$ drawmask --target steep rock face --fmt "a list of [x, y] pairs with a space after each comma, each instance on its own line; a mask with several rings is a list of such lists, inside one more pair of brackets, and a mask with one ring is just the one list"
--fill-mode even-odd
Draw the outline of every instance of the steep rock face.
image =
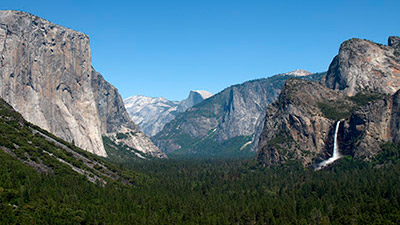
[[95, 99], [97, 106], [101, 123], [101, 129], [102, 133], [106, 133], [117, 132], [123, 127], [130, 128], [128, 129], [136, 130], [136, 126], [131, 120], [124, 106], [123, 101], [121, 97], [118, 92], [118, 90], [106, 81], [104, 79], [98, 72], [93, 69], [92, 74], [92, 87], [95, 95]]
[[0, 78], [0, 95], [29, 121], [63, 138], [68, 141], [72, 141], [78, 146], [89, 151], [102, 156], [106, 155], [101, 137], [100, 125], [97, 115], [97, 111], [91, 86], [91, 57], [89, 45], [89, 39], [87, 35], [54, 24], [35, 16], [26, 13], [13, 11], [0, 11], [0, 50], [1, 56], [0, 61], [1, 65]]
[[[127, 121], [126, 113], [117, 91], [109, 84], [102, 79], [101, 75], [94, 71], [91, 65], [91, 55], [88, 36], [82, 33], [68, 29], [27, 13], [15, 11], [0, 11], [0, 51], [1, 55], [0, 62], [1, 67], [0, 74], [0, 96], [4, 99], [29, 121], [86, 150], [101, 156], [107, 156], [101, 136], [122, 126], [135, 129], [134, 123]], [[103, 92], [108, 92], [113, 95], [108, 98], [102, 97]]]
[[388, 142], [400, 142], [400, 90], [392, 96], [385, 96], [381, 99], [373, 101], [357, 109], [350, 117], [345, 120], [341, 134], [341, 145], [343, 153], [347, 155], [351, 155], [358, 159], [369, 160], [376, 156], [381, 150], [382, 145]]
[[[317, 73], [313, 74], [309, 72], [304, 70], [299, 69], [297, 70], [279, 75], [277, 76], [282, 76], [288, 78], [296, 77], [304, 80], [313, 81], [321, 81], [321, 79], [323, 79], [326, 74], [327, 73]], [[258, 145], [261, 133], [262, 133], [264, 124], [265, 122], [265, 113], [261, 114], [257, 120], [254, 133], [251, 140], [250, 147], [251, 151], [252, 151], [256, 152], [258, 148]]]
[[299, 161], [305, 165], [310, 165], [318, 157], [326, 158], [333, 144], [333, 132], [335, 128], [336, 119], [336, 115], [347, 114], [355, 104], [344, 95], [337, 91], [326, 88], [318, 83], [296, 79], [290, 79], [285, 84], [279, 97], [278, 101], [268, 106], [262, 133], [261, 133], [258, 147], [257, 158], [266, 165], [278, 164], [293, 160]]
[[348, 40], [341, 45], [339, 53], [334, 59], [329, 68], [325, 83], [327, 87], [338, 90], [342, 90], [349, 96], [355, 96], [358, 92], [367, 90], [380, 93], [393, 94], [400, 88], [400, 60], [399, 37], [389, 37], [389, 46], [381, 45], [367, 40], [355, 39]]
[[[122, 144], [135, 149], [141, 152], [162, 158], [165, 156], [151, 141], [146, 135], [139, 131], [134, 123], [130, 118], [124, 105], [123, 101], [116, 88], [103, 79], [101, 74], [92, 69], [92, 85], [100, 123], [101, 123], [101, 130], [102, 134], [108, 137], [115, 142], [119, 144]], [[117, 138], [117, 136], [122, 136], [125, 138]]]
[[189, 96], [185, 99], [180, 102], [177, 108], [178, 113], [179, 112], [183, 112], [187, 110], [189, 108], [195, 105], [212, 96], [212, 94], [206, 91], [202, 90], [197, 90], [193, 91], [190, 91]]
[[173, 119], [180, 113], [185, 111], [189, 108], [212, 96], [212, 94], [206, 91], [199, 90], [197, 91], [190, 91], [189, 96], [185, 99], [181, 101], [171, 101], [161, 97], [157, 98], [143, 96], [139, 95], [130, 97], [124, 100], [125, 106], [131, 117], [134, 122], [138, 124], [140, 130], [141, 130], [149, 136], [153, 136], [163, 129], [165, 124], [169, 122]]
[[[232, 86], [198, 104], [179, 115], [169, 123], [165, 125], [164, 129], [152, 138], [158, 147], [167, 152], [172, 152], [177, 151], [192, 154], [197, 154], [201, 152], [211, 151], [216, 154], [224, 149], [235, 152], [242, 150], [251, 143], [251, 138], [255, 131], [255, 127], [260, 116], [264, 115], [267, 104], [272, 102], [277, 99], [281, 88], [287, 79], [294, 76], [281, 74], [265, 79], [260, 79], [246, 82], [242, 84]], [[320, 74], [312, 78], [319, 79], [323, 76]], [[310, 76], [305, 76], [304, 79], [311, 78]]]

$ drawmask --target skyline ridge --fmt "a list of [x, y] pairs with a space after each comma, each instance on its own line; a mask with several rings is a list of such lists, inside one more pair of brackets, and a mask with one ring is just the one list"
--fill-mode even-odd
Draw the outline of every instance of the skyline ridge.
[[[119, 89], [123, 98], [139, 94], [146, 96], [162, 96], [172, 100], [182, 100], [191, 89], [204, 89], [216, 94], [227, 86], [300, 68], [315, 72], [326, 71], [333, 56], [337, 54], [337, 46], [344, 41], [353, 38], [361, 38], [384, 44], [389, 35], [400, 35], [394, 28], [397, 24], [396, 11], [400, 6], [399, 1], [337, 1], [333, 4], [316, 1], [301, 2], [287, 1], [270, 3], [258, 1], [247, 3], [224, 1], [183, 2], [179, 1], [164, 2], [160, 1], [132, 2], [116, 1], [111, 4], [106, 1], [87, 1], [83, 2], [71, 1], [63, 5], [63, 10], [49, 1], [15, 1], [5, 0], [2, 5], [2, 9], [24, 11], [65, 27], [90, 35], [93, 66], [104, 75], [107, 80]], [[328, 15], [341, 15], [334, 17]]]

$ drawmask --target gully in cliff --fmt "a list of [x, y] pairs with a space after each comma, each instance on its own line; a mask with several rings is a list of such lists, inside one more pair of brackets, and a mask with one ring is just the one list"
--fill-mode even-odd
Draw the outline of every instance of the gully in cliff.
[[318, 165], [315, 170], [319, 170], [323, 168], [337, 160], [341, 158], [342, 156], [339, 151], [339, 148], [337, 142], [337, 136], [341, 121], [339, 120], [336, 124], [336, 126], [334, 136], [334, 140], [333, 153], [331, 157], [326, 160], [325, 160], [318, 164]]

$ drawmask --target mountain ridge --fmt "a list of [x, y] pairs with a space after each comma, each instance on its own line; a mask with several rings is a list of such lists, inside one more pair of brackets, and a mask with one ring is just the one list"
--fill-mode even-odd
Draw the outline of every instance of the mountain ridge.
[[174, 119], [176, 115], [185, 111], [189, 108], [212, 96], [212, 94], [206, 91], [202, 90], [191, 90], [187, 98], [181, 101], [170, 101], [165, 98], [161, 97], [150, 97], [139, 95], [132, 96], [124, 99], [124, 104], [132, 119], [139, 127], [143, 132], [150, 136], [153, 136], [159, 132], [163, 128], [165, 124]]
[[[218, 155], [223, 156], [225, 150], [231, 153], [228, 154], [253, 154], [250, 151], [250, 145], [246, 145], [241, 151], [240, 148], [252, 140], [259, 117], [264, 114], [267, 104], [274, 101], [278, 97], [280, 90], [286, 79], [294, 76], [279, 74], [271, 77], [247, 81], [243, 83], [230, 86], [220, 92], [189, 109], [164, 126], [163, 130], [152, 138], [156, 145], [167, 153], [186, 154], [192, 155], [201, 154], [212, 156]], [[314, 79], [319, 80], [322, 78], [322, 74], [310, 75], [302, 77], [304, 79]], [[225, 149], [220, 151], [217, 149]]]

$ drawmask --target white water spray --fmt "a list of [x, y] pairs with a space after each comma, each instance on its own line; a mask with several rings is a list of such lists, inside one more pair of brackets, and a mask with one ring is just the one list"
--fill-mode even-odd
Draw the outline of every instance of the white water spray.
[[338, 145], [337, 142], [337, 136], [340, 124], [341, 121], [339, 120], [336, 125], [334, 137], [334, 141], [333, 152], [332, 156], [326, 160], [321, 162], [317, 167], [316, 170], [318, 170], [332, 163], [338, 159], [340, 159], [342, 156], [339, 151]]

